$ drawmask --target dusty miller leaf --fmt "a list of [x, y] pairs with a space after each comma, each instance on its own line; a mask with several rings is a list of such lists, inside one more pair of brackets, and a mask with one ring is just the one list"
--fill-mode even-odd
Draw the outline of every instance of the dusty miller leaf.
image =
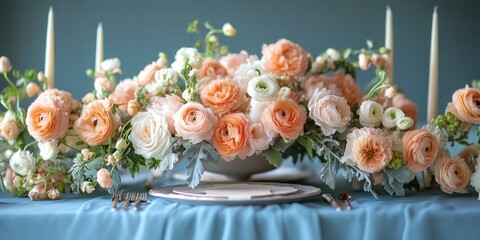
[[338, 171], [338, 162], [336, 161], [329, 161], [322, 164], [323, 166], [322, 170], [320, 172], [320, 179], [328, 185], [331, 189], [335, 189], [336, 180], [336, 176]]
[[160, 171], [172, 170], [174, 166], [178, 159], [177, 155], [173, 153], [172, 153], [167, 156], [160, 162], [160, 166], [159, 167]]
[[201, 176], [204, 171], [203, 163], [210, 162], [214, 162], [212, 163], [218, 164], [220, 156], [216, 150], [209, 144], [205, 142], [195, 145], [193, 145], [184, 151], [184, 159], [187, 159], [189, 162], [186, 167], [187, 173], [187, 181], [189, 187], [194, 188], [200, 183]]

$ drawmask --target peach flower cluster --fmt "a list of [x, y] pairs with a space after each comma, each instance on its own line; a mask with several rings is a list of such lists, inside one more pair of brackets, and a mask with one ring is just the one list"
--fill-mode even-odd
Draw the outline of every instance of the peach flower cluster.
[[304, 134], [304, 126], [306, 122], [307, 115], [305, 107], [300, 105], [293, 100], [289, 98], [283, 98], [285, 99], [280, 99], [267, 106], [263, 112], [261, 119], [262, 124], [266, 127], [280, 134], [283, 138], [293, 140]]
[[435, 178], [436, 182], [440, 184], [441, 189], [445, 192], [451, 194], [454, 192], [459, 193], [467, 193], [467, 187], [470, 181], [471, 171], [468, 166], [464, 159], [459, 157], [451, 158], [446, 150], [439, 157], [434, 166], [435, 170]]
[[241, 92], [240, 88], [236, 84], [228, 80], [222, 79], [220, 80], [215, 80], [211, 82], [202, 90], [200, 95], [202, 101], [205, 106], [210, 107], [217, 116], [221, 116], [228, 113], [232, 112], [239, 108], [245, 100], [245, 94]]
[[268, 45], [264, 45], [262, 48], [262, 53], [263, 55], [262, 60], [265, 65], [265, 70], [273, 74], [278, 75], [286, 75], [294, 77], [298, 77], [303, 75], [306, 71], [308, 66], [308, 60], [307, 53], [297, 44], [285, 39], [279, 39], [276, 43]]
[[480, 89], [475, 88], [471, 88], [467, 85], [464, 89], [460, 89], [455, 92], [452, 97], [452, 102], [448, 104], [448, 110], [452, 112], [456, 117], [465, 122], [477, 124], [480, 124]]
[[403, 136], [403, 158], [407, 166], [412, 172], [417, 173], [422, 171], [428, 168], [436, 160], [438, 152], [438, 146], [436, 137], [426, 130], [421, 129], [417, 130], [409, 131]]
[[249, 135], [248, 126], [249, 122], [245, 115], [241, 113], [231, 113], [219, 118], [217, 123], [214, 128], [213, 139], [212, 139], [214, 147], [221, 155], [225, 160], [233, 160], [237, 155], [241, 159], [245, 159], [245, 154], [241, 153], [245, 151], [248, 145]]

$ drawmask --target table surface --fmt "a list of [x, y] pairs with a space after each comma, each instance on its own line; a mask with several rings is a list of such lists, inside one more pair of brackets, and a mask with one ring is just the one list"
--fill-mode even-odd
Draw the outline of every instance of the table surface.
[[[322, 191], [336, 197], [339, 192], [348, 190], [353, 196], [352, 205], [355, 210], [338, 212], [319, 197], [314, 198], [303, 202], [262, 206], [193, 206], [150, 196], [148, 202], [142, 205], [139, 211], [112, 210], [110, 195], [103, 191], [86, 196], [66, 194], [59, 200], [32, 201], [27, 198], [15, 198], [7, 193], [0, 193], [0, 239], [154, 239], [361, 239], [451, 239], [457, 237], [464, 239], [479, 239], [480, 205], [476, 193], [461, 195], [448, 195], [436, 189], [419, 192], [407, 192], [407, 197], [393, 197], [384, 192], [377, 201], [371, 194], [353, 190], [347, 185], [339, 186], [335, 192], [321, 184]], [[146, 191], [140, 187], [143, 182], [137, 182], [122, 187], [127, 191]], [[156, 187], [166, 186], [179, 183], [179, 181], [165, 180], [156, 182]]]

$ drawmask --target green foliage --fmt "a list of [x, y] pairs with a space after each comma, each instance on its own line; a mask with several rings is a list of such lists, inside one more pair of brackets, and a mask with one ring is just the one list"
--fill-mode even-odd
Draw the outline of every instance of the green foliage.
[[73, 165], [69, 171], [73, 179], [73, 182], [71, 186], [72, 191], [76, 194], [81, 193], [81, 184], [85, 181], [91, 181], [96, 178], [97, 171], [101, 168], [103, 160], [103, 156], [99, 156], [90, 160], [85, 161], [77, 157], [73, 161]]
[[199, 21], [196, 19], [194, 20], [188, 24], [187, 29], [187, 33], [194, 33], [199, 34]]
[[204, 172], [203, 163], [210, 162], [218, 164], [220, 157], [219, 153], [207, 142], [204, 141], [200, 143], [191, 146], [183, 152], [184, 159], [188, 161], [186, 168], [187, 172], [187, 180], [189, 187], [194, 188], [200, 183], [201, 176]]
[[[432, 124], [437, 126], [442, 129], [447, 133], [447, 138], [450, 143], [451, 141], [451, 146], [454, 146], [455, 143], [459, 143], [463, 145], [471, 145], [468, 141], [468, 136], [470, 128], [466, 129], [462, 129], [462, 121], [456, 117], [453, 113], [449, 112], [444, 113], [439, 115], [431, 121]], [[479, 141], [480, 143], [480, 138]]]
[[276, 150], [270, 148], [262, 152], [262, 153], [266, 158], [270, 164], [274, 165], [275, 167], [279, 167], [282, 163], [283, 159], [282, 157], [282, 153]]

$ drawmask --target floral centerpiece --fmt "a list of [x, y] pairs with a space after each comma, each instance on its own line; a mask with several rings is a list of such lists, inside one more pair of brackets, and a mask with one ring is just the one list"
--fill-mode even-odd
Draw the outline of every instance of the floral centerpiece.
[[[254, 155], [262, 155], [275, 167], [288, 157], [298, 162], [306, 157], [324, 163], [319, 177], [334, 189], [336, 175], [340, 170], [349, 181], [359, 181], [365, 190], [377, 196], [376, 186], [382, 186], [391, 194], [404, 195], [407, 188], [418, 185], [417, 176], [430, 176], [426, 172], [435, 172], [435, 179], [446, 192], [464, 192], [474, 165], [457, 158], [451, 159], [445, 149], [446, 139], [463, 143], [469, 129], [466, 123], [478, 123], [478, 90], [469, 88], [455, 93], [451, 112], [440, 116], [431, 124], [415, 131], [416, 105], [385, 81], [389, 65], [389, 50], [385, 48], [374, 49], [369, 40], [365, 49], [340, 51], [330, 48], [314, 58], [297, 44], [285, 39], [263, 45], [261, 58], [243, 51], [232, 55], [218, 40], [219, 33], [232, 38], [237, 30], [227, 22], [220, 30], [207, 22], [205, 26], [208, 32], [193, 48], [184, 47], [178, 50], [171, 65], [163, 53], [131, 79], [116, 81], [121, 72], [119, 59], [106, 59], [98, 71], [88, 70], [86, 74], [94, 80], [94, 89], [80, 101], [74, 100], [70, 93], [56, 89], [47, 89], [44, 73], [30, 70], [24, 72], [12, 71], [9, 60], [2, 56], [0, 71], [9, 85], [0, 96], [0, 101], [5, 109], [0, 125], [2, 162], [1, 169], [4, 188], [18, 196], [28, 195], [32, 200], [60, 197], [60, 192], [90, 193], [99, 187], [115, 192], [121, 182], [119, 168], [128, 169], [133, 176], [144, 166], [162, 171], [171, 169], [180, 158], [187, 162], [188, 185], [192, 187], [198, 186], [205, 162], [241, 161]], [[373, 65], [375, 69], [375, 77], [368, 92], [364, 95], [355, 80], [357, 71], [370, 69]], [[22, 99], [39, 95], [25, 111], [20, 104]], [[188, 26], [187, 32], [199, 34], [200, 29], [198, 20]], [[471, 183], [480, 191], [478, 176], [474, 173]]]

